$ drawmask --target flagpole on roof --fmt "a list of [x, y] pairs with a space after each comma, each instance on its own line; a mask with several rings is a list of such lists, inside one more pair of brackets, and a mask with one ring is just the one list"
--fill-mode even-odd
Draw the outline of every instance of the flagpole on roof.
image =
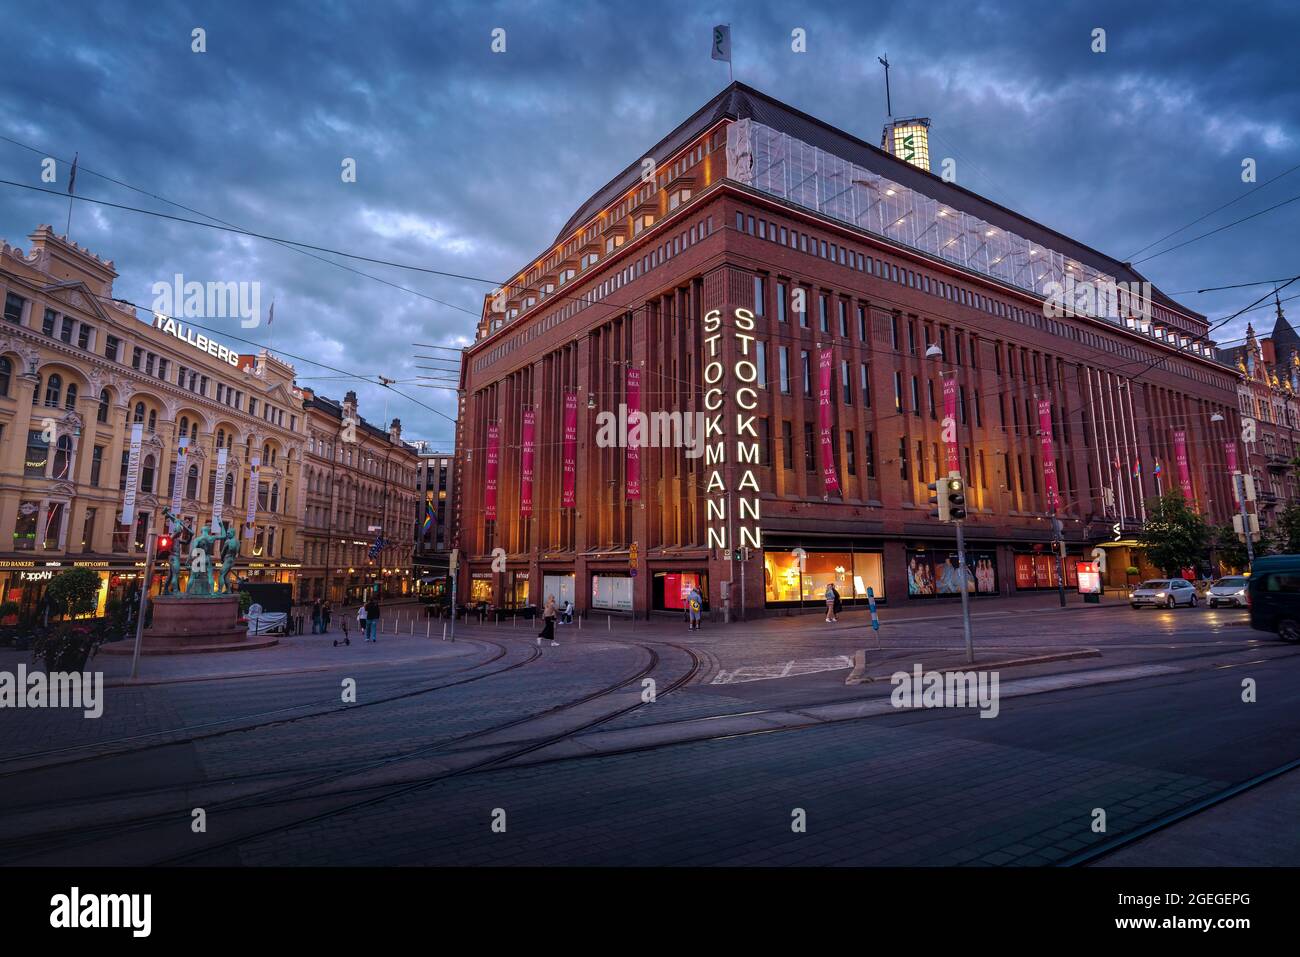
[[67, 218], [64, 235], [65, 239], [70, 239], [70, 224], [73, 202], [73, 197], [75, 186], [75, 182], [79, 153], [74, 153], [74, 160], [71, 168], [68, 185], [69, 202]]

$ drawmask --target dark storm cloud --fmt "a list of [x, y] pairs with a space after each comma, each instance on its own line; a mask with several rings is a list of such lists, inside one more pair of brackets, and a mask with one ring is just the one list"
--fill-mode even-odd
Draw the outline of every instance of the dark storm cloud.
[[[581, 202], [726, 84], [726, 66], [707, 59], [708, 29], [716, 21], [733, 24], [736, 77], [874, 143], [886, 113], [878, 53], [891, 55], [895, 112], [932, 117], [934, 163], [952, 157], [961, 183], [1121, 259], [1250, 188], [1239, 179], [1243, 156], [1256, 159], [1260, 183], [1299, 162], [1300, 102], [1286, 45], [1298, 23], [1285, 4], [1235, 5], [1231, 10], [1131, 3], [1021, 4], [934, 2], [922, 4], [554, 4], [431, 3], [170, 5], [144, 15], [139, 3], [66, 4], [57, 14], [11, 11], [1, 43], [0, 133], [40, 148], [39, 156], [0, 142], [3, 178], [38, 183], [40, 156], [80, 153], [83, 166], [259, 232], [489, 280], [505, 279], [540, 252]], [[276, 299], [275, 346], [358, 373], [416, 376], [410, 342], [468, 342], [487, 284], [353, 262], [348, 265], [469, 311], [459, 311], [266, 242], [82, 204], [74, 212], [73, 237], [119, 265], [118, 294], [148, 305], [152, 282], [172, 278], [260, 281], [265, 305]], [[1137, 266], [1168, 292], [1292, 275], [1299, 203]], [[59, 201], [7, 189], [0, 204], [0, 235], [19, 245], [37, 222], [61, 225], [66, 211]], [[1300, 193], [1300, 171], [1170, 240], [1166, 246]], [[403, 418], [407, 436], [449, 441], [451, 427], [437, 415], [390, 394], [386, 413]], [[186, 215], [173, 207], [82, 173], [80, 194]], [[1216, 318], [1250, 302], [1263, 288], [1180, 298]], [[336, 397], [356, 383], [310, 377], [335, 373], [296, 362], [302, 381]], [[359, 385], [363, 414], [376, 422], [384, 416], [383, 390]], [[450, 414], [450, 396], [406, 384], [405, 391]], [[206, 28], [208, 53], [189, 52], [192, 28]], [[358, 183], [340, 182], [342, 158], [357, 159]], [[807, 30], [808, 53], [790, 52], [792, 29]], [[507, 53], [490, 52], [491, 30], [507, 30]], [[1090, 52], [1091, 30], [1107, 30], [1107, 53]], [[1270, 309], [1249, 314], [1262, 329], [1272, 329]]]

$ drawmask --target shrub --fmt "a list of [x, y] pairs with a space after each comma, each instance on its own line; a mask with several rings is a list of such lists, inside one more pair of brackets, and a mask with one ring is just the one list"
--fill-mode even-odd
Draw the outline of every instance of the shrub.
[[47, 588], [46, 597], [51, 613], [66, 617], [70, 615], [87, 614], [95, 610], [100, 586], [100, 580], [98, 574], [87, 568], [71, 568], [61, 572], [52, 579]]

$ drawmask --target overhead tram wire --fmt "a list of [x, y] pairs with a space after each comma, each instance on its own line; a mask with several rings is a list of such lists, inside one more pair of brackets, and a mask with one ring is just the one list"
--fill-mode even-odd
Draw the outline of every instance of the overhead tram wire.
[[[287, 249], [424, 299], [477, 317], [477, 313], [464, 307], [445, 301], [383, 278], [365, 272], [313, 253], [289, 243], [272, 239], [271, 241]], [[78, 172], [95, 176], [106, 181], [180, 209], [202, 216], [222, 225], [237, 229], [243, 228], [223, 219], [96, 171], [82, 164], [78, 166]], [[56, 157], [50, 152], [41, 150], [0, 134], [0, 139], [42, 156], [49, 156], [65, 164], [66, 160]]]
[[1254, 195], [1260, 190], [1295, 171], [1300, 168], [1300, 163], [1256, 186], [1252, 189], [1212, 210], [1198, 218], [1137, 250], [1125, 258], [1132, 263], [1134, 257], [1150, 248], [1204, 220], [1217, 212]]
[[1300, 194], [1259, 211], [1196, 236], [1183, 242], [1129, 263], [1132, 266], [1154, 259], [1208, 237], [1272, 211], [1300, 200]]

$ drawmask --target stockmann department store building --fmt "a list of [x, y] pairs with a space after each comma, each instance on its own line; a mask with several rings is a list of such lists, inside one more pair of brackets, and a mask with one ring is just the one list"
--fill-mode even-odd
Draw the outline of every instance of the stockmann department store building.
[[[904, 159], [741, 83], [733, 83], [657, 141], [648, 135], [622, 171], [583, 202], [548, 244], [485, 302], [475, 342], [463, 354], [457, 439], [462, 599], [509, 607], [571, 598], [579, 611], [682, 614], [683, 595], [698, 586], [711, 609], [744, 607], [747, 617], [817, 607], [831, 582], [847, 601], [864, 600], [867, 588], [892, 605], [960, 595], [952, 527], [930, 519], [927, 485], [956, 467], [967, 479], [969, 585], [980, 601], [1056, 586], [1051, 511], [1065, 524], [1067, 586], [1079, 559], [1107, 550], [1107, 584], [1121, 588], [1148, 499], [1175, 486], [1214, 525], [1230, 520], [1229, 441], [1240, 434], [1235, 372], [1217, 361], [1205, 319], [1147, 284], [1129, 265], [931, 173], [923, 152]], [[683, 447], [601, 440], [601, 420], [630, 412], [717, 414], [722, 428], [705, 443], [724, 454], [693, 458]], [[1099, 294], [1067, 316], [1046, 307], [1049, 296], [1081, 284]]]
[[[197, 525], [209, 522], [219, 499], [224, 520], [242, 523], [249, 517], [250, 473], [256, 459], [258, 472], [252, 536], [242, 540], [236, 572], [255, 581], [295, 582], [299, 567], [300, 463], [305, 440], [302, 407], [292, 394], [293, 369], [266, 353], [244, 357], [179, 321], [143, 322], [132, 308], [113, 300], [114, 264], [40, 226], [30, 236], [27, 251], [0, 241], [0, 520], [0, 601], [15, 602], [23, 615], [38, 611], [47, 581], [63, 567], [92, 567], [101, 577], [100, 603], [130, 595], [141, 582], [147, 533], [162, 531], [163, 509], [179, 499], [179, 512]], [[122, 524], [133, 426], [141, 426], [132, 522]], [[187, 447], [178, 489], [174, 470], [183, 438]], [[209, 327], [236, 320], [195, 320]]]

